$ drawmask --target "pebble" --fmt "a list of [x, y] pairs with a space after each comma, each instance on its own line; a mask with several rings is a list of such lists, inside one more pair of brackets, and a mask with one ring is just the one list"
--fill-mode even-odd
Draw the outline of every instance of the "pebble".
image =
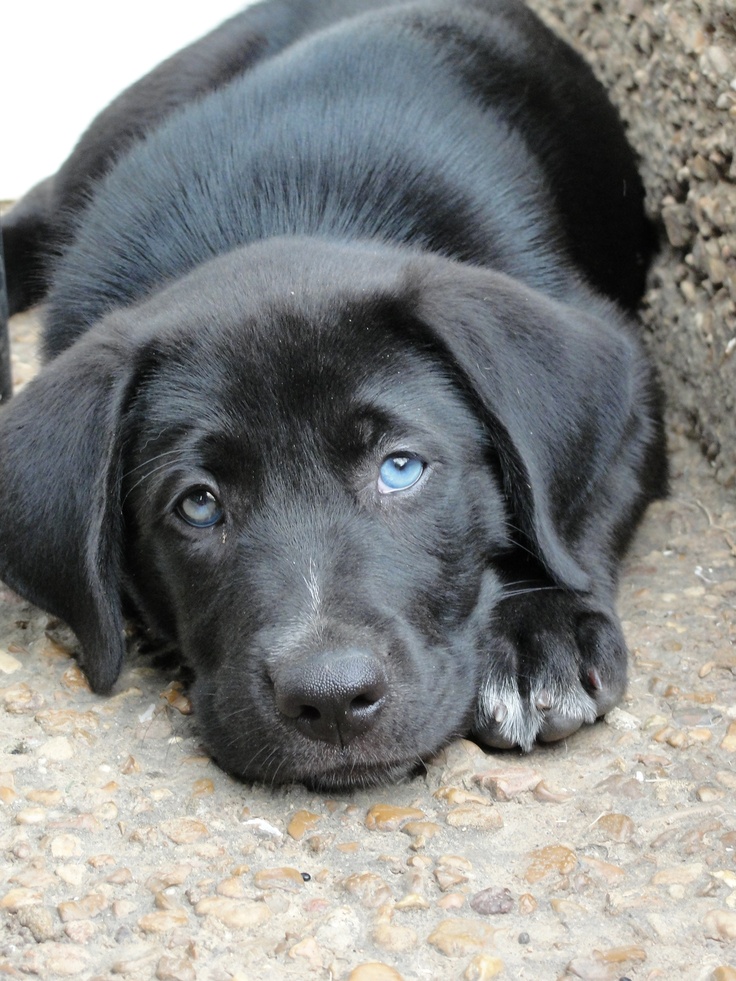
[[29, 929], [37, 943], [43, 943], [56, 937], [58, 933], [58, 922], [48, 907], [39, 905], [21, 907], [17, 913], [17, 919], [19, 924]]
[[720, 744], [720, 748], [730, 752], [736, 752], [736, 719], [730, 723], [726, 734]]
[[485, 954], [477, 954], [470, 962], [462, 977], [468, 981], [490, 981], [503, 973], [505, 968], [504, 962], [498, 958]]
[[620, 843], [629, 841], [635, 832], [635, 826], [633, 821], [627, 815], [616, 813], [609, 813], [601, 816], [595, 824], [594, 827], [596, 831], [603, 832], [605, 839]]
[[200, 840], [209, 834], [207, 826], [202, 822], [192, 818], [175, 818], [161, 822], [160, 829], [174, 844], [190, 844]]
[[145, 933], [157, 934], [167, 932], [181, 926], [185, 926], [188, 922], [188, 917], [187, 913], [184, 909], [178, 908], [176, 909], [161, 910], [143, 915], [138, 921], [138, 926], [141, 931]]
[[287, 827], [287, 832], [289, 836], [296, 840], [301, 840], [307, 832], [313, 829], [320, 820], [320, 816], [307, 810], [298, 810], [291, 819]]
[[190, 958], [184, 955], [165, 955], [160, 958], [157, 965], [155, 976], [158, 981], [196, 981], [196, 973]]
[[533, 790], [542, 779], [542, 772], [532, 768], [520, 766], [501, 770], [496, 769], [485, 771], [475, 776], [475, 782], [489, 791], [492, 798], [498, 801], [509, 801]]
[[725, 941], [732, 941], [736, 940], [736, 911], [724, 909], [716, 909], [708, 912], [705, 917], [704, 922], [704, 932], [706, 937], [710, 939]]
[[397, 953], [407, 952], [415, 949], [418, 944], [418, 936], [416, 931], [407, 926], [392, 924], [393, 911], [391, 907], [387, 906], [379, 909], [372, 933], [373, 942], [378, 946], [387, 951]]
[[304, 888], [305, 882], [301, 874], [297, 869], [289, 867], [279, 867], [262, 869], [255, 874], [254, 881], [256, 888], [266, 890], [275, 888], [290, 891], [298, 891]]
[[17, 887], [9, 891], [0, 901], [0, 909], [4, 909], [11, 913], [17, 913], [21, 908], [42, 902], [42, 894], [35, 889], [27, 887]]
[[577, 856], [573, 851], [563, 845], [550, 845], [532, 852], [530, 856], [531, 862], [525, 874], [526, 880], [530, 883], [535, 883], [555, 872], [566, 874], [574, 870], [577, 865]]
[[446, 815], [445, 820], [449, 826], [459, 828], [471, 828], [491, 832], [499, 830], [503, 825], [503, 819], [499, 810], [487, 804], [469, 803], [450, 810]]
[[69, 901], [60, 903], [57, 908], [61, 920], [65, 923], [71, 921], [92, 918], [104, 911], [109, 905], [107, 898], [99, 893], [91, 893], [80, 900]]
[[375, 873], [366, 872], [362, 873], [356, 873], [342, 880], [342, 886], [347, 892], [356, 897], [362, 906], [366, 908], [378, 908], [390, 902], [393, 897], [391, 890], [382, 878]]
[[370, 808], [365, 819], [365, 827], [369, 830], [392, 831], [399, 830], [404, 823], [414, 820], [421, 820], [427, 817], [422, 810], [411, 807], [401, 807], [380, 803]]
[[50, 840], [50, 850], [53, 857], [59, 859], [64, 859], [81, 856], [83, 849], [81, 838], [75, 835], [66, 833], [64, 834], [54, 835]]
[[428, 937], [428, 943], [447, 957], [460, 957], [476, 953], [481, 948], [491, 945], [495, 934], [495, 929], [479, 921], [462, 918], [450, 918], [442, 921]]
[[489, 887], [473, 895], [469, 902], [471, 909], [482, 915], [506, 914], [512, 910], [514, 905], [514, 900], [509, 888], [497, 888]]
[[231, 929], [249, 929], [261, 925], [271, 918], [271, 911], [265, 903], [250, 900], [240, 900], [223, 897], [212, 896], [200, 900], [194, 907], [197, 916], [211, 916]]
[[367, 962], [354, 968], [348, 976], [347, 981], [404, 981], [403, 977], [396, 969], [391, 966], [381, 962]]

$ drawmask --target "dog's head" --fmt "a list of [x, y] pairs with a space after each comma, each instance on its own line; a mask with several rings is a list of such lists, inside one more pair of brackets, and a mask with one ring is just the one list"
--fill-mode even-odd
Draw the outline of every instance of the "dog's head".
[[561, 587], [586, 591], [590, 579], [572, 549], [580, 508], [618, 446], [629, 412], [632, 351], [624, 334], [493, 273], [402, 250], [278, 238], [214, 260], [135, 307], [112, 313], [42, 371], [0, 417], [0, 576], [31, 600], [70, 623], [80, 639], [82, 663], [95, 690], [108, 690], [118, 677], [123, 653], [123, 596], [129, 598], [155, 633], [176, 643], [195, 675], [194, 700], [202, 733], [219, 764], [236, 774], [278, 782], [300, 780], [324, 787], [376, 782], [402, 773], [471, 726], [484, 659], [492, 655], [493, 610], [504, 588], [499, 570], [508, 554], [521, 549]]

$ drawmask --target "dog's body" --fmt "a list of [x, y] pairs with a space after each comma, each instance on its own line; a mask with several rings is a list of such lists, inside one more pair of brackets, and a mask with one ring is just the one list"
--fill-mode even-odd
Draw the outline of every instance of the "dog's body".
[[[19, 307], [48, 288], [44, 371], [0, 416], [0, 575], [20, 592], [70, 623], [80, 638], [83, 664], [95, 689], [108, 690], [120, 671], [126, 601], [158, 637], [176, 644], [195, 676], [194, 699], [204, 736], [222, 766], [249, 779], [302, 780], [324, 787], [368, 783], [405, 773], [454, 736], [471, 731], [491, 746], [559, 739], [613, 706], [625, 689], [626, 651], [614, 609], [617, 563], [647, 502], [664, 491], [665, 475], [657, 385], [636, 332], [620, 308], [636, 304], [653, 243], [634, 162], [612, 108], [582, 62], [515, 0], [352, 4], [273, 0], [249, 9], [145, 79], [100, 115], [63, 169], [19, 204], [3, 226], [12, 306]], [[51, 274], [39, 243], [51, 237], [60, 255]]]

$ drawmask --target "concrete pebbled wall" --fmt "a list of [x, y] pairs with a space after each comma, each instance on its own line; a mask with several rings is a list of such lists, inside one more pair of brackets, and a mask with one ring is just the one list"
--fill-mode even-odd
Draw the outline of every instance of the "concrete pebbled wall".
[[652, 273], [642, 315], [663, 379], [673, 422], [699, 440], [720, 483], [736, 488], [736, 159], [736, 1], [724, 0], [531, 0], [530, 5], [583, 53], [609, 91], [628, 126], [630, 139], [639, 154], [651, 213], [662, 225], [662, 251]]

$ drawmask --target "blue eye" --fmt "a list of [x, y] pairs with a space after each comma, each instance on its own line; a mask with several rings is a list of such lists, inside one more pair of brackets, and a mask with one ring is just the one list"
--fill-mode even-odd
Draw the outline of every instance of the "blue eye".
[[208, 528], [214, 525], [221, 519], [223, 512], [221, 505], [215, 496], [209, 491], [204, 488], [196, 488], [180, 499], [176, 509], [177, 513], [186, 523], [196, 528]]
[[398, 453], [387, 457], [383, 462], [379, 472], [378, 489], [381, 494], [389, 494], [409, 489], [418, 482], [425, 470], [425, 463], [418, 457]]

